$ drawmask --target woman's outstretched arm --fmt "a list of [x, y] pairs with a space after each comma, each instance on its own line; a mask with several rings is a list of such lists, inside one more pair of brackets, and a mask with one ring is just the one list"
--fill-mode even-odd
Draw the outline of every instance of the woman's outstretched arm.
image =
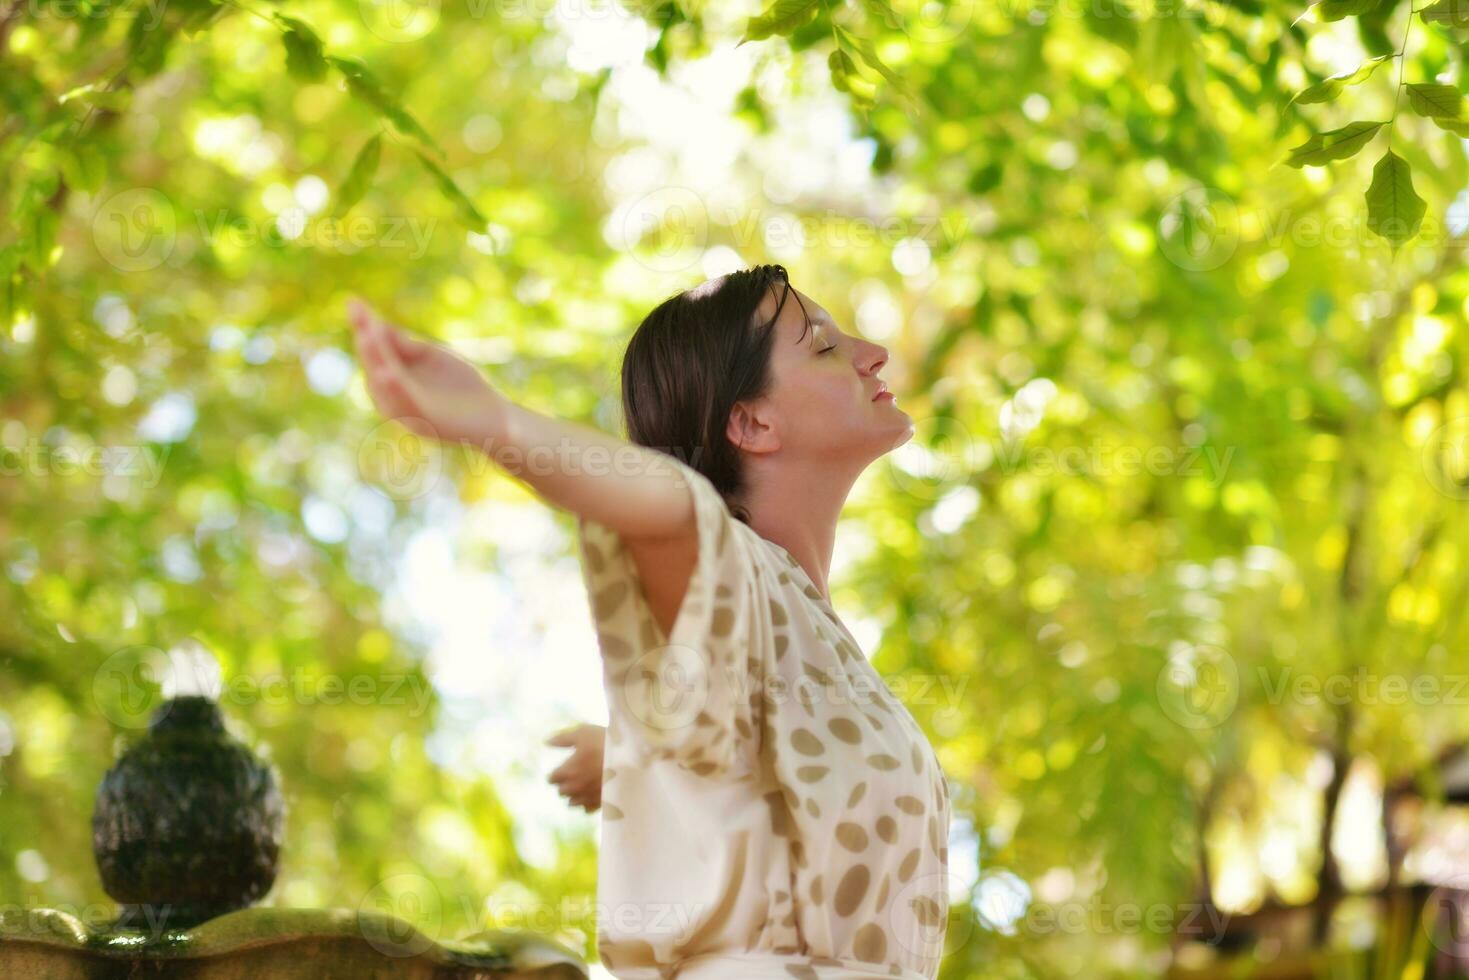
[[413, 339], [354, 298], [348, 308], [369, 391], [380, 412], [421, 435], [448, 441], [468, 442], [487, 453], [500, 467], [530, 485], [547, 503], [607, 526], [629, 539], [653, 542], [693, 538], [695, 523], [693, 495], [678, 471], [662, 453], [570, 421], [548, 417], [511, 401], [487, 383], [478, 369], [444, 346]]

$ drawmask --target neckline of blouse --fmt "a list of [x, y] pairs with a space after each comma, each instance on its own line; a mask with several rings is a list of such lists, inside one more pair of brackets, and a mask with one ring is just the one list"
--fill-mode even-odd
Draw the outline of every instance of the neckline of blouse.
[[807, 586], [817, 593], [818, 601], [830, 606], [830, 600], [817, 589], [806, 570], [795, 559], [787, 549], [775, 542], [761, 536], [755, 531], [757, 537], [768, 545], [778, 550], [785, 560], [801, 577]]

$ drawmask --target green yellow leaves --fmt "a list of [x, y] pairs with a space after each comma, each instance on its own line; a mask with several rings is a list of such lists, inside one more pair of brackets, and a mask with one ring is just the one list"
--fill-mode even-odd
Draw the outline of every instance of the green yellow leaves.
[[1422, 20], [1429, 23], [1444, 24], [1454, 27], [1469, 27], [1469, 0], [1440, 0], [1421, 11]]
[[438, 151], [442, 148], [427, 131], [381, 84], [361, 61], [327, 55], [326, 61], [341, 72], [352, 95], [375, 110], [403, 133]]
[[323, 42], [310, 27], [298, 19], [276, 13], [275, 19], [282, 32], [282, 41], [286, 51], [288, 72], [295, 80], [308, 82], [319, 81], [325, 77], [328, 66], [325, 59]]
[[488, 221], [470, 198], [462, 191], [449, 175], [432, 157], [420, 150], [415, 150], [416, 154], [421, 163], [433, 178], [445, 198], [455, 205], [457, 217], [464, 226], [473, 231], [483, 234]]
[[[870, 40], [855, 33], [833, 20], [830, 26], [836, 47], [827, 58], [833, 87], [851, 96], [854, 105], [863, 110], [872, 109], [877, 89], [875, 82], [866, 77], [859, 68], [859, 63], [883, 79], [909, 110], [916, 110], [920, 107], [904, 80], [885, 63]], [[748, 20], [743, 37], [737, 45], [778, 35], [789, 36], [812, 23], [821, 8], [820, 0], [778, 0], [760, 14]], [[864, 0], [862, 5], [872, 19], [882, 22], [889, 29], [904, 35], [901, 19], [883, 0]]]
[[1418, 233], [1426, 207], [1424, 200], [1417, 195], [1413, 188], [1409, 164], [1389, 149], [1374, 167], [1372, 180], [1366, 195], [1369, 229], [1390, 241], [1394, 251]]
[[1410, 104], [1415, 112], [1431, 120], [1442, 129], [1469, 138], [1469, 120], [1464, 119], [1464, 99], [1462, 93], [1455, 86], [1442, 84], [1408, 84], [1407, 88]]
[[1291, 149], [1290, 155], [1285, 162], [1297, 168], [1307, 165], [1319, 166], [1331, 161], [1348, 158], [1362, 149], [1385, 123], [1385, 121], [1357, 121], [1335, 130], [1314, 134], [1304, 143]]
[[1291, 102], [1303, 104], [1324, 103], [1337, 97], [1344, 87], [1359, 84], [1367, 79], [1386, 61], [1394, 56], [1383, 55], [1364, 62], [1354, 69], [1331, 76], [1316, 84], [1305, 89], [1292, 98]]
[[1406, 86], [1411, 107], [1418, 113], [1427, 117], [1457, 119], [1461, 117], [1463, 105], [1463, 94], [1454, 86], [1442, 84], [1410, 84]]
[[777, 35], [788, 35], [810, 22], [819, 8], [819, 0], [778, 0], [760, 14], [748, 20], [744, 35], [736, 47], [748, 41], [762, 40]]
[[335, 213], [336, 217], [342, 217], [362, 198], [370, 185], [380, 162], [382, 141], [381, 134], [375, 134], [360, 150], [338, 192]]
[[1346, 17], [1364, 14], [1374, 9], [1378, 4], [1379, 0], [1321, 0], [1312, 8], [1322, 21], [1330, 22], [1342, 20]]
[[[321, 82], [333, 68], [340, 74], [352, 96], [372, 109], [402, 135], [420, 144], [413, 150], [444, 197], [453, 205], [460, 220], [473, 230], [482, 231], [486, 222], [484, 217], [443, 167], [430, 153], [442, 155], [442, 147], [397, 98], [361, 61], [327, 54], [323, 42], [315, 31], [300, 19], [276, 13], [273, 17], [285, 49], [287, 69], [292, 78], [302, 82]], [[377, 171], [382, 156], [382, 136], [380, 132], [370, 138], [356, 156], [338, 192], [335, 213], [342, 217], [365, 195]]]

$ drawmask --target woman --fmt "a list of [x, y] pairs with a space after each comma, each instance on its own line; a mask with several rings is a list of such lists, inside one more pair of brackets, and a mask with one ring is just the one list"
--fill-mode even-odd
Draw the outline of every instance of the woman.
[[[839, 329], [824, 309], [789, 284], [784, 268], [767, 264], [714, 279], [667, 299], [643, 320], [624, 354], [621, 385], [629, 442], [535, 413], [489, 388], [477, 370], [441, 346], [416, 341], [355, 303], [351, 313], [369, 389], [379, 410], [421, 434], [478, 445], [551, 504], [577, 514], [583, 572], [599, 637], [609, 717], [598, 797], [602, 812], [597, 921], [599, 956], [619, 980], [871, 980], [882, 976], [926, 980], [936, 976], [947, 918], [949, 796], [943, 772], [918, 726], [877, 675], [829, 602], [827, 582], [838, 516], [853, 483], [868, 464], [910, 438], [914, 427], [878, 377], [887, 350]], [[597, 752], [583, 729], [579, 754]]]

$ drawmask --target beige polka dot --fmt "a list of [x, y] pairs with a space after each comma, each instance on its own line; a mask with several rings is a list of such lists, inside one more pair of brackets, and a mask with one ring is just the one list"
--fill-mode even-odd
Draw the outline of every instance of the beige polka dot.
[[843, 821], [837, 825], [835, 835], [838, 842], [847, 849], [854, 852], [860, 852], [868, 846], [868, 838], [866, 833], [860, 825], [849, 821]]
[[605, 559], [601, 550], [597, 545], [588, 540], [584, 540], [584, 550], [589, 568], [594, 573], [599, 573], [605, 568]]
[[721, 605], [715, 609], [710, 627], [711, 636], [721, 638], [728, 637], [732, 632], [735, 620], [733, 609], [729, 606]]
[[866, 894], [870, 883], [871, 874], [866, 864], [857, 864], [850, 868], [842, 877], [834, 894], [834, 909], [840, 916], [850, 916], [856, 911]]
[[819, 874], [813, 878], [810, 887], [810, 891], [811, 901], [813, 905], [821, 905], [824, 899], [823, 890], [823, 876]]
[[770, 811], [772, 833], [779, 837], [789, 837], [791, 833], [791, 827], [788, 810], [782, 795], [778, 792], [773, 792], [763, 795]]
[[612, 616], [629, 594], [629, 585], [627, 581], [617, 581], [593, 595], [592, 602], [596, 618], [600, 620], [606, 620]]
[[920, 849], [914, 848], [905, 856], [898, 869], [899, 882], [907, 882], [912, 876], [917, 866], [920, 856]]
[[887, 843], [892, 843], [896, 842], [897, 832], [896, 822], [892, 817], [885, 815], [877, 820], [875, 829], [880, 839]]
[[864, 781], [857, 784], [850, 795], [846, 805], [848, 809], [854, 808], [863, 797], [868, 784]]
[[943, 915], [937, 902], [929, 896], [919, 896], [910, 901], [915, 915], [921, 924], [926, 927], [935, 927], [941, 923]]
[[772, 597], [769, 602], [772, 622], [776, 626], [783, 626], [787, 624], [789, 617], [785, 606]]
[[607, 658], [620, 660], [629, 657], [632, 653], [632, 646], [621, 638], [610, 633], [598, 632], [602, 651]]
[[875, 923], [868, 923], [859, 928], [854, 936], [853, 949], [855, 958], [867, 962], [880, 962], [885, 958], [887, 949], [887, 940], [883, 929]]
[[803, 782], [808, 783], [813, 783], [819, 781], [830, 771], [828, 767], [822, 766], [805, 766], [797, 768], [796, 772], [797, 778]]
[[796, 980], [820, 980], [819, 975], [813, 967], [804, 964], [794, 965], [785, 965], [786, 972]]
[[803, 755], [816, 756], [823, 754], [825, 750], [821, 740], [807, 728], [797, 728], [792, 731], [790, 740], [793, 747]]
[[813, 818], [820, 818], [820, 809], [815, 799], [813, 798], [808, 798], [805, 802], [806, 808]]
[[890, 876], [885, 873], [876, 900], [876, 908], [880, 913], [886, 906], [890, 885]]
[[870, 765], [879, 770], [884, 771], [892, 771], [900, 766], [899, 760], [891, 755], [884, 753], [877, 753], [868, 756], [867, 761]]
[[924, 807], [922, 801], [913, 796], [904, 794], [896, 798], [895, 803], [898, 809], [905, 813], [913, 815], [919, 815], [923, 813]]
[[831, 719], [828, 723], [828, 728], [832, 734], [845, 743], [854, 745], [860, 743], [862, 737], [860, 728], [849, 719], [841, 717]]

